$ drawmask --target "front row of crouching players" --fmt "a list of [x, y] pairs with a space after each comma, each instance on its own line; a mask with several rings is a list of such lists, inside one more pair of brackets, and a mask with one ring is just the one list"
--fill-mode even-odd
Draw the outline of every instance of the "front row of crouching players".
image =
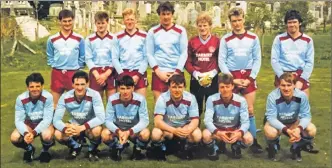
[[136, 160], [140, 160], [144, 158], [144, 155], [140, 153], [142, 149], [146, 149], [147, 143], [148, 145], [150, 135], [150, 131], [146, 128], [149, 124], [149, 120], [147, 108], [147, 103], [145, 98], [139, 94], [134, 92], [135, 87], [135, 83], [132, 77], [125, 75], [118, 79], [116, 84], [118, 92], [115, 94], [109, 97], [106, 109], [106, 120], [105, 122], [106, 128], [103, 129], [102, 134], [102, 139], [105, 144], [111, 148], [111, 159], [118, 161], [122, 159], [121, 154], [124, 149], [128, 146], [128, 139], [134, 144], [133, 153], [130, 159]]
[[226, 149], [226, 143], [231, 144], [232, 156], [235, 158], [241, 158], [241, 149], [251, 145], [253, 142], [253, 138], [250, 132], [248, 132], [249, 126], [249, 116], [247, 103], [245, 99], [241, 96], [232, 92], [234, 88], [233, 77], [229, 74], [223, 74], [218, 76], [219, 89], [219, 93], [216, 93], [208, 97], [206, 104], [206, 108], [204, 121], [207, 129], [203, 130], [203, 142], [208, 149], [208, 158], [211, 160], [218, 160], [218, 152], [217, 154], [218, 147], [216, 144], [216, 140], [221, 142], [221, 149], [218, 150], [222, 153], [224, 153]]
[[[82, 146], [79, 142], [83, 138], [87, 137], [89, 139], [90, 143], [88, 150], [89, 152], [89, 160], [93, 161], [98, 159], [97, 152], [97, 148], [101, 141], [101, 137], [102, 125], [105, 120], [105, 112], [100, 93], [92, 89], [88, 88], [88, 83], [89, 81], [87, 72], [82, 71], [78, 71], [72, 76], [73, 89], [63, 94], [60, 98], [54, 115], [53, 122], [55, 129], [55, 137], [58, 142], [69, 147], [70, 151], [69, 155], [66, 159], [75, 159], [80, 153]], [[63, 122], [63, 118], [65, 111], [69, 112], [71, 118], [68, 124]]]
[[166, 160], [165, 154], [166, 150], [165, 140], [171, 140], [175, 138], [180, 140], [184, 154], [187, 159], [192, 159], [192, 152], [191, 150], [193, 146], [201, 141], [202, 134], [198, 127], [199, 119], [199, 115], [197, 102], [195, 96], [185, 90], [185, 78], [181, 75], [174, 75], [168, 79], [168, 84], [169, 88], [167, 92], [162, 93], [158, 98], [155, 106], [154, 119], [154, 124], [155, 128], [153, 128], [151, 137], [152, 141], [151, 146], [152, 148], [151, 153], [155, 156], [157, 160]]
[[268, 157], [276, 162], [276, 153], [278, 149], [280, 149], [279, 141], [281, 133], [282, 133], [289, 137], [289, 142], [292, 144], [290, 148], [290, 152], [292, 153], [292, 159], [299, 161], [303, 160], [302, 159], [301, 154], [301, 150], [303, 150], [312, 153], [316, 153], [319, 151], [313, 148], [312, 141], [316, 133], [316, 129], [315, 125], [311, 123], [311, 118], [310, 107], [308, 99], [304, 92], [296, 88], [296, 80], [292, 73], [287, 73], [287, 72], [280, 76], [280, 80], [279, 87], [270, 93], [267, 99], [264, 130], [268, 145]]

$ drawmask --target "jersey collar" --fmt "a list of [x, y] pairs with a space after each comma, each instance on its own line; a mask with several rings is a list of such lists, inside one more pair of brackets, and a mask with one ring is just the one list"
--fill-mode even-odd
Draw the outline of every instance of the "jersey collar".
[[60, 37], [64, 39], [65, 40], [67, 40], [71, 35], [72, 37], [73, 31], [71, 31], [69, 35], [66, 37], [65, 38], [61, 31], [60, 30], [59, 34], [60, 32]]
[[139, 32], [139, 29], [137, 27], [136, 30], [131, 36], [126, 30], [127, 29], [124, 30], [125, 34], [129, 36], [129, 37], [133, 37], [135, 35]]

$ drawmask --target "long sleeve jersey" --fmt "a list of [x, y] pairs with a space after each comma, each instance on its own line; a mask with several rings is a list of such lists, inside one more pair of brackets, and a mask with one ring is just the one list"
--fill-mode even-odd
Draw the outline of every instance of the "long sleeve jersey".
[[29, 91], [27, 91], [18, 96], [16, 100], [15, 109], [15, 125], [21, 135], [24, 135], [25, 132], [29, 132], [24, 122], [27, 120], [28, 121], [32, 123], [38, 123], [38, 124], [33, 131], [34, 136], [35, 135], [39, 134], [45, 130], [49, 127], [52, 121], [54, 111], [53, 98], [51, 94], [47, 91], [46, 90], [42, 90], [40, 98], [37, 100], [33, 100], [29, 95]]
[[314, 46], [313, 41], [307, 34], [303, 34], [299, 37], [295, 39], [291, 38], [286, 31], [285, 33], [279, 35], [275, 37], [272, 47], [271, 54], [271, 64], [275, 74], [279, 77], [286, 71], [291, 71], [304, 70], [300, 77], [308, 82], [310, 77], [313, 70], [314, 62]]
[[249, 127], [249, 116], [247, 103], [245, 99], [237, 94], [233, 93], [232, 99], [230, 103], [226, 104], [221, 97], [221, 93], [216, 93], [208, 97], [206, 104], [206, 108], [204, 120], [205, 125], [208, 130], [212, 133], [213, 133], [218, 130], [216, 129], [223, 128], [239, 128], [243, 133], [244, 134], [248, 131]]
[[307, 127], [311, 120], [310, 106], [309, 103], [308, 99], [306, 95], [302, 90], [296, 89], [294, 90], [294, 94], [292, 98], [290, 103], [286, 103], [286, 101], [281, 94], [280, 89], [278, 88], [274, 90], [268, 95], [266, 107], [266, 111], [265, 116], [267, 117], [267, 121], [269, 122], [271, 126], [281, 131], [286, 128], [285, 124], [291, 124], [295, 122], [299, 119], [300, 120], [299, 125], [304, 129]]
[[102, 39], [97, 33], [93, 33], [86, 38], [85, 43], [85, 60], [87, 65], [90, 70], [95, 67], [107, 67], [105, 66], [113, 67], [112, 62], [112, 56], [113, 58], [112, 51], [112, 47], [114, 39], [114, 35], [110, 34], [112, 33], [107, 33]]
[[143, 76], [147, 68], [148, 64], [146, 53], [146, 39], [147, 33], [143, 31], [137, 29], [137, 31], [132, 35], [129, 34], [124, 30], [117, 33], [116, 36], [112, 50], [113, 59], [113, 64], [115, 68], [118, 73], [119, 74], [123, 73], [123, 69], [136, 70]]
[[47, 41], [47, 47], [46, 51], [47, 55], [47, 64], [53, 68], [59, 69], [70, 70], [75, 70], [80, 68], [84, 68], [85, 64], [85, 51], [84, 38], [80, 35], [74, 32], [71, 32], [69, 36], [65, 38], [60, 31], [57, 33], [49, 37]]
[[81, 102], [77, 102], [74, 93], [74, 89], [67, 92], [63, 94], [60, 98], [57, 106], [55, 112], [53, 120], [53, 124], [56, 129], [64, 132], [66, 128], [64, 122], [62, 121], [65, 111], [69, 112], [71, 118], [69, 123], [75, 123], [80, 125], [84, 125], [87, 129], [93, 128], [100, 125], [104, 123], [105, 119], [105, 112], [103, 103], [99, 92], [89, 88], [87, 88], [85, 97]]
[[120, 94], [116, 93], [109, 97], [106, 109], [106, 119], [105, 124], [108, 129], [112, 132], [115, 133], [118, 129], [123, 130], [129, 130], [130, 132], [135, 134], [141, 131], [148, 126], [149, 122], [147, 103], [145, 97], [141, 96], [141, 95], [134, 92], [133, 95], [132, 99], [128, 102], [126, 103], [120, 100]]
[[182, 72], [187, 58], [187, 50], [188, 42], [186, 30], [181, 26], [174, 24], [171, 28], [167, 30], [160, 25], [158, 25], [153, 27], [148, 31], [146, 47], [147, 51], [147, 56], [149, 64], [153, 69], [160, 68], [161, 71], [166, 72], [172, 72], [176, 71], [178, 72]]
[[212, 70], [216, 70], [218, 73], [219, 69], [218, 64], [218, 59], [219, 47], [220, 39], [214, 35], [210, 35], [210, 37], [206, 40], [205, 41], [198, 36], [194, 37], [189, 41], [188, 46], [188, 58], [185, 65], [186, 70], [191, 74], [195, 71], [202, 73], [208, 72]]
[[251, 78], [256, 79], [260, 69], [261, 65], [261, 51], [259, 39], [257, 35], [251, 32], [247, 31], [240, 37], [232, 32], [228, 33], [222, 37], [220, 43], [218, 60], [218, 64], [220, 69], [222, 73], [228, 74], [232, 71], [247, 69], [252, 69], [250, 76]]
[[171, 98], [170, 92], [168, 91], [163, 93], [162, 93], [157, 100], [155, 107], [154, 115], [162, 115], [163, 117], [163, 121], [169, 125], [173, 127], [181, 127], [189, 123], [193, 119], [199, 119], [198, 107], [197, 102], [195, 96], [190, 93], [186, 91], [183, 92], [183, 97], [181, 101], [179, 102], [174, 102]]

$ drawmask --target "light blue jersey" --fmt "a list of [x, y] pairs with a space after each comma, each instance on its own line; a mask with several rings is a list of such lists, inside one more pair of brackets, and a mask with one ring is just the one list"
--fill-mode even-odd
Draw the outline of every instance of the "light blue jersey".
[[218, 64], [221, 72], [227, 74], [231, 74], [230, 71], [245, 70], [251, 69], [250, 77], [255, 80], [260, 70], [261, 64], [261, 51], [259, 39], [257, 35], [251, 32], [246, 31], [243, 35], [239, 36], [231, 32], [224, 35], [220, 41], [219, 53], [218, 58]]
[[93, 33], [86, 38], [85, 43], [85, 57], [86, 63], [89, 69], [91, 70], [92, 68], [99, 67], [113, 67], [112, 62], [112, 47], [114, 39], [114, 35], [110, 33], [108, 33], [102, 38], [95, 33]]
[[192, 94], [186, 91], [183, 92], [183, 96], [182, 100], [178, 102], [174, 102], [171, 98], [170, 91], [169, 91], [162, 93], [158, 98], [155, 106], [155, 110], [154, 115], [163, 115], [163, 118], [164, 122], [173, 127], [181, 127], [189, 123], [193, 119], [199, 119], [199, 115], [197, 102], [195, 96]]
[[148, 126], [149, 122], [148, 112], [147, 107], [147, 103], [145, 97], [141, 96], [141, 95], [134, 92], [133, 93], [132, 101], [131, 99], [128, 103], [128, 104], [125, 103], [120, 100], [120, 94], [116, 93], [109, 97], [109, 98], [106, 109], [106, 119], [105, 124], [108, 129], [112, 132], [115, 133], [118, 129], [123, 130], [129, 130], [130, 132], [135, 134], [141, 131]]
[[314, 48], [313, 41], [307, 34], [303, 34], [296, 39], [292, 39], [288, 33], [286, 32], [275, 37], [272, 47], [271, 54], [271, 64], [275, 74], [279, 77], [286, 71], [291, 71], [304, 70], [300, 77], [308, 82], [310, 77], [313, 70], [314, 62]]
[[123, 72], [123, 70], [126, 69], [130, 71], [137, 70], [142, 76], [145, 73], [147, 68], [148, 64], [146, 53], [146, 39], [147, 33], [143, 31], [137, 29], [137, 31], [132, 35], [128, 34], [125, 30], [121, 31], [116, 34], [116, 39], [115, 39], [112, 51], [113, 59], [113, 64], [118, 74], [124, 73]]
[[82, 36], [74, 32], [72, 32], [69, 36], [65, 38], [61, 33], [61, 32], [56, 33], [56, 34], [49, 37], [47, 43], [47, 51], [46, 49], [47, 57], [47, 64], [53, 68], [64, 70], [76, 70], [82, 68], [84, 68], [85, 64], [85, 51], [84, 40]]
[[172, 72], [176, 71], [180, 73], [183, 69], [188, 56], [187, 51], [188, 42], [186, 30], [181, 26], [174, 24], [171, 28], [167, 30], [160, 25], [158, 25], [153, 27], [148, 31], [146, 48], [147, 50], [147, 56], [149, 64], [153, 69], [159, 68], [163, 72]]
[[69, 123], [75, 123], [80, 125], [84, 125], [87, 129], [93, 128], [103, 124], [105, 120], [105, 112], [103, 103], [99, 92], [89, 88], [87, 88], [85, 97], [81, 102], [77, 102], [77, 101], [74, 95], [74, 89], [67, 92], [63, 94], [60, 98], [54, 114], [53, 124], [56, 129], [64, 132], [66, 128], [64, 122], [62, 121], [65, 111], [69, 112], [71, 118]]
[[278, 88], [274, 90], [268, 95], [266, 107], [266, 111], [265, 116], [267, 117], [267, 121], [269, 122], [271, 126], [281, 131], [282, 131], [282, 129], [286, 128], [285, 124], [292, 124], [298, 120], [300, 120], [299, 125], [304, 129], [307, 127], [311, 120], [310, 106], [309, 103], [308, 99], [305, 93], [297, 88], [294, 90], [294, 94], [291, 101], [288, 104], [286, 101], [282, 96], [279, 88]]
[[248, 131], [249, 127], [249, 119], [248, 108], [246, 100], [241, 96], [237, 94], [233, 93], [232, 99], [230, 103], [226, 104], [221, 97], [221, 93], [216, 93], [208, 97], [206, 104], [206, 108], [204, 121], [207, 129], [212, 133], [213, 133], [219, 129], [226, 129], [230, 128], [236, 130], [234, 129], [238, 129], [244, 134]]
[[29, 132], [26, 126], [25, 121], [30, 122], [28, 123], [38, 124], [33, 131], [33, 135], [37, 135], [41, 133], [49, 127], [52, 121], [54, 110], [53, 98], [51, 94], [47, 91], [46, 90], [42, 90], [40, 98], [36, 100], [32, 100], [32, 99], [29, 95], [29, 91], [27, 91], [18, 96], [16, 100], [15, 111], [15, 125], [17, 129], [21, 135], [24, 135], [24, 133]]

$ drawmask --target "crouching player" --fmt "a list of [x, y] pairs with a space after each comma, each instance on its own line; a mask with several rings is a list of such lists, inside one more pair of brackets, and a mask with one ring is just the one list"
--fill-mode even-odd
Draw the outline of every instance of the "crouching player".
[[161, 94], [156, 103], [155, 110], [154, 114], [155, 114], [154, 120], [155, 128], [153, 129], [151, 139], [152, 137], [152, 151], [156, 156], [157, 160], [166, 160], [165, 154], [166, 150], [166, 147], [164, 143], [165, 139], [170, 140], [176, 137], [180, 139], [183, 145], [183, 151], [186, 155], [186, 159], [192, 159], [193, 155], [192, 154], [193, 145], [194, 147], [200, 141], [202, 136], [201, 131], [198, 127], [199, 119], [198, 107], [197, 102], [195, 96], [185, 90], [185, 78], [181, 75], [173, 75], [168, 82], [169, 90], [166, 92]]
[[317, 153], [318, 151], [311, 148], [309, 149], [306, 147], [308, 146], [312, 147], [312, 141], [316, 133], [316, 127], [311, 122], [311, 118], [310, 107], [308, 99], [305, 93], [299, 89], [295, 88], [296, 81], [294, 76], [289, 71], [280, 76], [279, 88], [272, 91], [269, 95], [267, 99], [266, 112], [265, 114], [266, 118], [265, 122], [264, 130], [268, 145], [268, 157], [275, 161], [277, 160], [275, 156], [277, 149], [280, 147], [279, 142], [279, 136], [283, 133], [289, 137], [289, 142], [292, 144], [290, 150], [292, 154], [292, 159], [299, 161], [303, 160], [302, 159], [301, 154], [301, 150], [305, 150], [312, 153]]
[[222, 147], [221, 152], [224, 153], [226, 149], [224, 143], [231, 144], [231, 146], [233, 157], [238, 159], [241, 158], [241, 147], [243, 148], [252, 145], [253, 141], [253, 138], [250, 132], [248, 132], [249, 126], [249, 119], [247, 103], [245, 99], [239, 95], [232, 92], [234, 88], [233, 77], [229, 74], [223, 74], [218, 76], [219, 89], [219, 93], [214, 94], [208, 97], [207, 101], [204, 121], [207, 129], [203, 130], [203, 142], [209, 150], [208, 156], [210, 160], [218, 160], [219, 158], [217, 152], [218, 147], [215, 144], [215, 140], [222, 141], [224, 142]]
[[110, 97], [109, 98], [106, 109], [106, 120], [105, 122], [106, 128], [103, 129], [102, 134], [102, 138], [103, 142], [111, 148], [111, 158], [116, 161], [120, 161], [122, 159], [121, 154], [124, 149], [129, 145], [128, 140], [134, 143], [133, 153], [131, 157], [132, 160], [140, 160], [144, 158], [144, 156], [141, 152], [142, 149], [146, 149], [147, 144], [149, 140], [150, 135], [150, 131], [146, 127], [148, 126], [149, 122], [147, 107], [147, 103], [145, 97], [139, 94], [134, 92], [135, 86], [134, 80], [131, 76], [125, 75], [120, 77], [116, 82], [118, 92]]
[[11, 135], [11, 140], [12, 144], [19, 148], [25, 149], [23, 160], [26, 162], [31, 162], [35, 153], [35, 149], [32, 145], [34, 138], [41, 134], [41, 140], [43, 148], [39, 158], [41, 162], [49, 162], [51, 158], [50, 154], [48, 152], [49, 148], [54, 145], [53, 135], [54, 129], [51, 124], [52, 120], [54, 107], [53, 102], [53, 98], [51, 94], [47, 91], [43, 89], [44, 79], [40, 73], [33, 73], [26, 78], [27, 91], [18, 96], [16, 100], [15, 111], [15, 124], [16, 128]]
[[[55, 111], [53, 122], [55, 129], [55, 137], [57, 141], [61, 144], [68, 146], [70, 149], [70, 153], [67, 159], [71, 160], [76, 158], [80, 153], [82, 146], [78, 141], [86, 136], [90, 142], [88, 156], [90, 161], [98, 161], [99, 159], [97, 155], [97, 148], [101, 141], [101, 137], [100, 137], [102, 129], [101, 125], [105, 122], [105, 111], [100, 94], [96, 91], [88, 88], [88, 74], [83, 71], [76, 71], [72, 78], [73, 87], [74, 89], [67, 92], [60, 97], [59, 102]], [[62, 121], [65, 111], [69, 112], [71, 119], [68, 124]]]

